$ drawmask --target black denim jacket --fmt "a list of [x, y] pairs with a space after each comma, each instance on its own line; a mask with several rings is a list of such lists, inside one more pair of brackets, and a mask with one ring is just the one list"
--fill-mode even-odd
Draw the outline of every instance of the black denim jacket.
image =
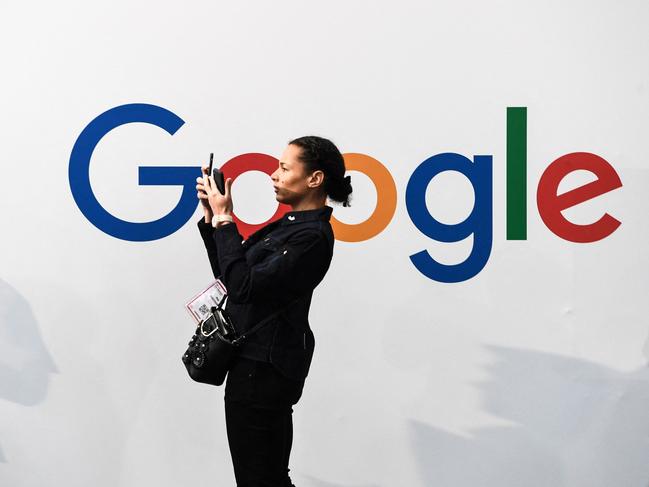
[[272, 363], [283, 375], [300, 381], [307, 376], [313, 353], [315, 340], [309, 325], [308, 316], [313, 290], [323, 279], [329, 267], [333, 254], [334, 238], [330, 220], [333, 208], [327, 205], [317, 209], [286, 212], [283, 217], [264, 226], [244, 240], [238, 232], [235, 221], [215, 229], [201, 218], [197, 224], [205, 245], [214, 276], [219, 277], [228, 290], [227, 308], [239, 333], [245, 332], [265, 317], [297, 298], [297, 302], [259, 331], [248, 337], [240, 349], [240, 356]]

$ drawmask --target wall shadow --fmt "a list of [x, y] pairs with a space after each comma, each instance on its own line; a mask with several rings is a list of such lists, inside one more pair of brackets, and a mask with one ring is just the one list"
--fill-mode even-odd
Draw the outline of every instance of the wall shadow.
[[381, 487], [377, 484], [366, 483], [360, 484], [348, 484], [336, 483], [322, 480], [312, 476], [308, 475], [300, 475], [300, 480], [308, 480], [307, 485], [315, 487]]
[[[33, 406], [42, 402], [46, 398], [50, 373], [58, 373], [58, 369], [44, 343], [36, 320], [29, 304], [22, 295], [6, 282], [0, 278], [0, 399], [26, 406]], [[0, 449], [0, 462], [6, 462], [6, 458]]]
[[486, 368], [489, 379], [478, 384], [483, 393], [485, 409], [488, 413], [508, 421], [512, 425], [475, 429], [466, 437], [447, 432], [419, 421], [410, 420], [408, 426], [413, 454], [417, 462], [422, 485], [458, 487], [521, 485], [528, 487], [607, 487], [618, 485], [645, 487], [649, 482], [649, 368], [642, 368], [629, 373], [622, 373], [588, 361], [536, 351], [489, 346], [496, 360]]

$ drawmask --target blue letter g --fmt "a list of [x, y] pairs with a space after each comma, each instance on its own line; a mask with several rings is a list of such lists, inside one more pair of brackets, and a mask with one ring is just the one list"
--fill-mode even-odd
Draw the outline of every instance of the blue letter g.
[[[443, 153], [428, 158], [415, 169], [407, 185], [406, 192], [406, 204], [409, 215], [416, 227], [429, 238], [443, 242], [457, 242], [473, 235], [473, 248], [466, 261], [453, 265], [446, 265], [434, 260], [425, 249], [410, 256], [410, 260], [421, 273], [433, 280], [446, 283], [453, 283], [465, 281], [477, 275], [487, 263], [492, 245], [492, 156], [482, 155], [474, 156], [474, 161], [455, 153]], [[474, 207], [469, 215], [463, 222], [452, 225], [443, 224], [436, 220], [428, 211], [425, 198], [427, 186], [434, 177], [444, 171], [456, 171], [464, 175], [473, 186], [475, 197]]]

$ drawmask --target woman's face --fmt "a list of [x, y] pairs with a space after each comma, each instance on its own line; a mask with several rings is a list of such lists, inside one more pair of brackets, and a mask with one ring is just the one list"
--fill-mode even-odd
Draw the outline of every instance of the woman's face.
[[297, 146], [289, 144], [280, 157], [278, 167], [271, 176], [275, 190], [276, 200], [281, 203], [290, 205], [296, 203], [305, 197], [321, 179], [322, 171], [315, 171], [310, 175], [305, 174], [305, 166], [298, 158], [302, 149]]

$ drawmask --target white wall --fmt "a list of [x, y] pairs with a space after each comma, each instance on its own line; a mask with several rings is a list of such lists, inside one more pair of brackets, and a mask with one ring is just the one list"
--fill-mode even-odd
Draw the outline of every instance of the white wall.
[[[451, 2], [70, 2], [17, 2], [0, 6], [0, 43], [2, 47], [0, 211], [2, 215], [0, 272], [0, 484], [15, 487], [47, 486], [234, 485], [224, 426], [222, 389], [190, 382], [180, 358], [193, 327], [182, 304], [212, 278], [195, 224], [199, 211], [182, 229], [159, 241], [131, 242], [112, 238], [91, 225], [72, 199], [67, 170], [72, 146], [84, 126], [107, 109], [127, 103], [152, 103], [173, 111], [187, 122], [173, 137], [142, 123], [120, 127], [104, 138], [92, 157], [91, 178], [97, 197], [110, 212], [126, 220], [147, 221], [161, 217], [177, 203], [179, 187], [138, 187], [138, 165], [199, 165], [212, 150], [220, 163], [248, 151], [279, 156], [290, 138], [312, 133], [331, 138], [343, 152], [363, 152], [381, 161], [394, 176], [398, 193], [397, 211], [389, 226], [373, 239], [356, 243], [337, 241], [331, 270], [314, 294], [310, 320], [318, 343], [303, 397], [295, 408], [292, 477], [299, 487], [450, 486], [646, 487], [649, 483], [649, 357], [647, 224], [649, 175], [648, 3], [640, 1], [488, 2], [462, 0]], [[411, 173], [425, 158], [441, 152], [493, 155], [494, 242], [488, 265], [475, 278], [454, 285], [432, 281], [418, 272], [407, 257], [425, 248], [442, 261], [458, 262], [469, 253], [471, 241], [442, 245], [422, 235], [407, 216], [404, 191]], [[577, 244], [560, 239], [543, 224], [536, 207], [536, 186], [543, 171], [557, 156], [578, 150], [603, 156], [619, 174], [624, 186], [564, 213], [585, 224], [608, 212], [623, 223], [610, 237], [592, 244]], [[524, 241], [505, 240], [506, 110], [508, 106], [528, 106], [528, 238]], [[233, 187], [236, 214], [250, 222], [262, 222], [274, 214], [274, 196], [267, 177], [248, 172]], [[429, 186], [430, 211], [441, 219], [462, 220], [471, 209], [472, 189], [461, 176], [446, 174]], [[346, 223], [360, 223], [372, 213], [377, 197], [368, 177], [352, 171], [353, 207], [335, 206], [334, 217]], [[574, 187], [589, 179], [581, 173], [565, 183]]]

